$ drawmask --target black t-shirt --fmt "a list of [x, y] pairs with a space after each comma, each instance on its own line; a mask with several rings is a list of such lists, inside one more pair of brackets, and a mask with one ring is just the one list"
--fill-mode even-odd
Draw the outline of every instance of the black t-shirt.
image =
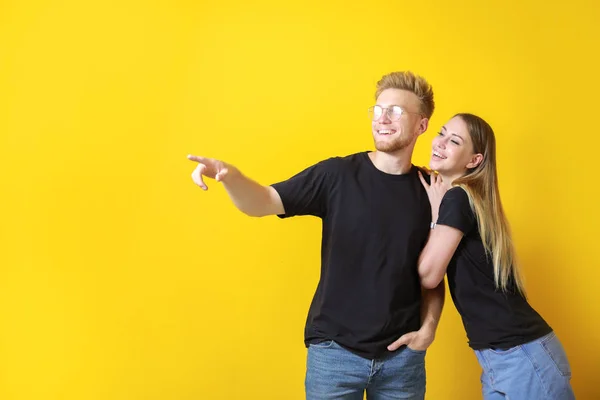
[[312, 215], [322, 218], [321, 276], [309, 311], [305, 329], [305, 345], [332, 339], [355, 354], [370, 359], [377, 358], [389, 351], [386, 347], [404, 333], [419, 330], [421, 294], [417, 265], [418, 257], [428, 237], [431, 211], [426, 193], [419, 180], [416, 167], [412, 166], [410, 172], [400, 175], [387, 174], [377, 169], [365, 152], [341, 158], [331, 158], [310, 167], [286, 181], [273, 185], [283, 201], [285, 214], [280, 216]]
[[478, 227], [476, 217], [470, 205], [468, 195], [462, 188], [457, 187], [449, 190], [445, 195], [440, 206], [437, 224], [451, 226], [461, 231], [464, 235], [447, 269], [448, 281], [451, 295], [456, 307], [460, 314], [469, 340], [469, 346], [475, 350], [491, 348], [498, 349], [507, 349], [539, 338], [551, 332], [551, 328], [516, 289], [514, 282], [510, 281], [506, 292], [496, 288], [494, 279], [493, 264], [490, 255], [486, 255]]

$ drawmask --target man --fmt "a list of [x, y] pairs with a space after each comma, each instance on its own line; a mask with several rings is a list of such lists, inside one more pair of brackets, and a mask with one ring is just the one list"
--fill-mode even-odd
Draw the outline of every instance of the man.
[[372, 130], [376, 151], [331, 158], [318, 163], [287, 180], [270, 186], [263, 186], [245, 176], [234, 166], [218, 160], [195, 156], [187, 157], [198, 164], [192, 174], [193, 181], [206, 191], [204, 176], [221, 181], [235, 206], [250, 216], [277, 215], [282, 218], [298, 215], [313, 215], [323, 220], [322, 240], [321, 275], [308, 315], [305, 331], [305, 343], [308, 348], [306, 395], [308, 400], [341, 399], [362, 399], [366, 389], [368, 399], [423, 399], [425, 391], [425, 351], [433, 340], [443, 304], [444, 290], [443, 283], [434, 290], [422, 292], [417, 271], [417, 260], [429, 234], [431, 213], [428, 197], [411, 162], [412, 153], [418, 137], [425, 132], [434, 109], [433, 90], [424, 79], [409, 72], [394, 72], [383, 77], [377, 84], [376, 105], [371, 108]]

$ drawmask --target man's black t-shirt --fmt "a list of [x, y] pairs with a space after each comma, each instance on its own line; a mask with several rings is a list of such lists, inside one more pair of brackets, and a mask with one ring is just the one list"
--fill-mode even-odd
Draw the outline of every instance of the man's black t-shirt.
[[417, 168], [412, 166], [410, 172], [400, 175], [387, 174], [377, 169], [365, 152], [341, 158], [331, 158], [306, 169], [288, 180], [273, 185], [283, 201], [285, 214], [280, 216], [312, 215], [322, 218], [321, 276], [308, 315], [305, 331], [305, 345], [331, 339], [354, 353], [373, 360], [388, 352], [387, 346], [405, 333], [419, 329], [421, 294], [417, 265], [418, 257], [428, 237], [431, 211], [427, 195], [417, 175]]
[[494, 279], [493, 264], [490, 254], [486, 255], [478, 227], [476, 217], [470, 205], [468, 195], [462, 188], [457, 187], [449, 190], [445, 195], [440, 206], [437, 224], [453, 227], [461, 231], [464, 235], [447, 269], [447, 273], [450, 292], [455, 305], [461, 316], [471, 347], [476, 350], [491, 348], [496, 349], [507, 349], [539, 338], [551, 332], [551, 328], [516, 289], [515, 285], [511, 282], [506, 292], [496, 288]]

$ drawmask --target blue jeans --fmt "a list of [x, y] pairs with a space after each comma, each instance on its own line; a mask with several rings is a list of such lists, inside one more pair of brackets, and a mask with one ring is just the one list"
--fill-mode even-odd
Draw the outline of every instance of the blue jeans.
[[327, 341], [316, 345], [310, 345], [308, 350], [306, 379], [305, 384], [307, 400], [363, 400], [365, 389], [369, 400], [383, 400], [400, 399], [423, 400], [425, 392], [425, 351], [413, 351], [406, 346], [379, 359], [369, 360], [359, 356], [343, 348], [334, 341]]
[[483, 396], [485, 400], [568, 400], [575, 399], [570, 383], [571, 369], [563, 347], [555, 334], [551, 333], [534, 341], [505, 350], [497, 350], [487, 349], [474, 351], [483, 370], [481, 377]]

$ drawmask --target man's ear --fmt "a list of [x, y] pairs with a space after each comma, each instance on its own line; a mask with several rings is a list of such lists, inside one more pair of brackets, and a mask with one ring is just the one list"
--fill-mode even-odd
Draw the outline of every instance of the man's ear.
[[424, 133], [427, 129], [428, 128], [429, 120], [428, 118], [421, 118], [419, 128], [418, 135], [420, 135]]

